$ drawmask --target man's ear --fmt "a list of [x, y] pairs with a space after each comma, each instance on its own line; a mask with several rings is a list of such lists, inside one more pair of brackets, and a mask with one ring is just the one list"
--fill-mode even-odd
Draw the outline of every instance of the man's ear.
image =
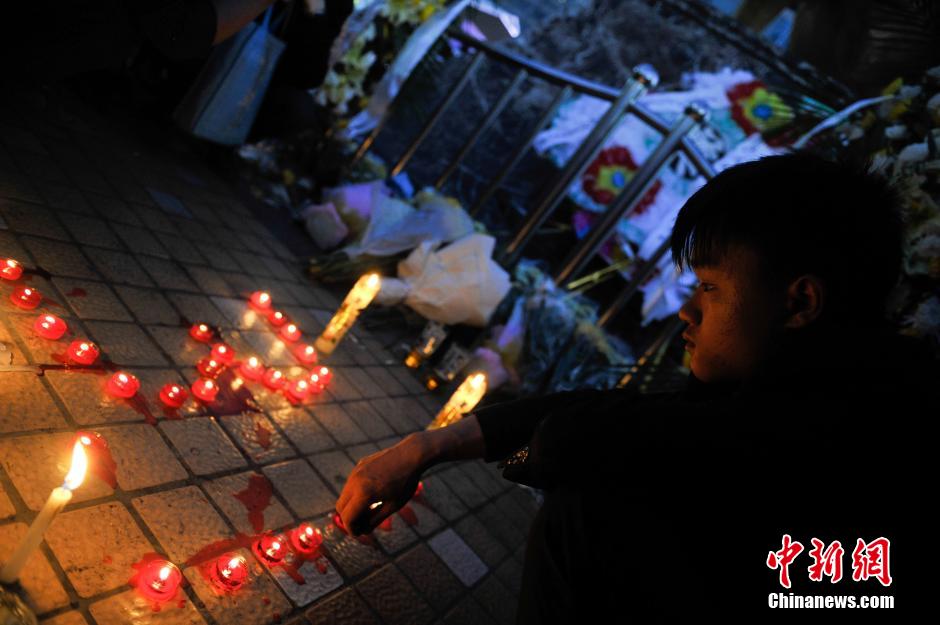
[[826, 289], [823, 281], [815, 275], [807, 274], [799, 277], [792, 281], [787, 290], [787, 305], [788, 313], [784, 326], [788, 328], [799, 328], [806, 327], [821, 315], [825, 301]]

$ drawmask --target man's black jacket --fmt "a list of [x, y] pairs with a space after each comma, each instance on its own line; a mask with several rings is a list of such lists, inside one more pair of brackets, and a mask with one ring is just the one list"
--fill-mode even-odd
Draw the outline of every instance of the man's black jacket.
[[[935, 559], [934, 517], [928, 512], [935, 497], [935, 442], [931, 425], [937, 411], [938, 365], [928, 350], [913, 340], [881, 330], [829, 339], [808, 334], [796, 335], [763, 370], [745, 384], [721, 388], [691, 380], [686, 393], [641, 396], [631, 389], [574, 391], [494, 405], [476, 412], [484, 437], [489, 461], [499, 460], [528, 443], [532, 476], [553, 496], [568, 503], [552, 508], [561, 521], [545, 520], [549, 538], [542, 546], [552, 559], [543, 602], [552, 620], [572, 620], [587, 609], [616, 610], [623, 615], [716, 617], [738, 614], [790, 618], [807, 610], [769, 610], [769, 593], [812, 595], [894, 595], [895, 614], [927, 601], [928, 570]], [[869, 542], [881, 537], [890, 539], [889, 564], [893, 580], [887, 588], [874, 579], [853, 582], [853, 555], [858, 537]], [[809, 581], [813, 537], [828, 545], [838, 539], [844, 549], [842, 581]], [[780, 586], [779, 573], [767, 565], [768, 552], [781, 550], [784, 533], [805, 546], [790, 566], [791, 589]], [[818, 610], [816, 614], [856, 616], [859, 612]]]

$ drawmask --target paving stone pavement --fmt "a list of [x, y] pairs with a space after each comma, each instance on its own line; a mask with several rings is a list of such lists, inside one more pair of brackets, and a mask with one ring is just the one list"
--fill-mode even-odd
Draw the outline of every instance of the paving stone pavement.
[[[0, 372], [0, 562], [9, 554], [67, 468], [69, 446], [77, 429], [97, 431], [109, 442], [117, 469], [115, 485], [92, 473], [48, 531], [43, 546], [28, 562], [19, 591], [45, 625], [332, 623], [511, 623], [521, 576], [525, 537], [537, 507], [530, 496], [483, 462], [453, 464], [431, 472], [419, 500], [368, 539], [356, 540], [332, 525], [330, 512], [346, 476], [358, 459], [427, 425], [447, 397], [427, 394], [411, 373], [369, 333], [355, 328], [326, 363], [334, 369], [333, 384], [319, 396], [297, 405], [255, 383], [246, 384], [259, 408], [230, 411], [190, 400], [178, 411], [164, 412], [156, 396], [163, 383], [190, 383], [198, 377], [193, 365], [210, 350], [187, 335], [190, 322], [210, 323], [241, 358], [254, 355], [292, 376], [303, 371], [267, 323], [246, 309], [248, 293], [266, 289], [312, 342], [343, 296], [312, 282], [303, 272], [304, 263], [261, 224], [251, 206], [204, 166], [169, 129], [100, 114], [62, 90], [0, 89], [0, 258], [17, 258], [28, 271], [17, 282], [0, 281], [0, 366], [11, 362], [25, 368]], [[303, 562], [295, 573], [265, 566], [249, 544], [263, 530], [288, 531], [306, 520], [324, 535], [323, 559]], [[128, 583], [146, 553], [161, 554], [179, 565], [186, 580], [175, 603], [158, 610]], [[251, 581], [237, 593], [220, 595], [206, 579], [200, 557], [220, 545], [247, 558]], [[64, 349], [73, 338], [87, 337], [101, 346], [103, 369], [82, 372], [62, 368]], [[115, 366], [139, 377], [142, 385], [136, 401], [113, 399], [103, 391], [108, 376]], [[68, 322], [69, 332], [56, 342], [36, 337], [31, 326], [39, 313], [54, 313]], [[10, 293], [23, 284], [40, 290], [44, 300], [35, 311], [22, 311], [11, 304]], [[244, 502], [259, 495], [266, 499], [253, 516]]]

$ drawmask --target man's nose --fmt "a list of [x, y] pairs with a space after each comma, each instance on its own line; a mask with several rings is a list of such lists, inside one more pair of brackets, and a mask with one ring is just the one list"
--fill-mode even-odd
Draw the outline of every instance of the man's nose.
[[690, 325], [695, 325], [698, 323], [700, 316], [698, 309], [694, 302], [695, 295], [693, 294], [680, 308], [678, 314], [679, 318]]

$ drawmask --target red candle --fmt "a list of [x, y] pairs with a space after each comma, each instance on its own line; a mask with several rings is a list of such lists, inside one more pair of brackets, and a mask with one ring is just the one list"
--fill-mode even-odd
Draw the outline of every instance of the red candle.
[[22, 309], [31, 310], [36, 308], [42, 300], [42, 296], [37, 289], [29, 287], [22, 286], [17, 288], [11, 293], [10, 298], [14, 305]]
[[280, 336], [284, 339], [290, 342], [298, 341], [302, 334], [298, 327], [293, 323], [289, 323], [281, 328], [280, 332]]
[[171, 408], [180, 408], [188, 397], [188, 393], [181, 385], [173, 383], [166, 383], [161, 389], [159, 393], [160, 400], [167, 406]]
[[332, 518], [333, 523], [338, 529], [344, 533], [348, 534], [348, 531], [343, 522], [338, 512], [334, 512]]
[[318, 394], [323, 391], [323, 386], [320, 380], [319, 374], [314, 372], [309, 375], [308, 380], [310, 384], [310, 392], [313, 394]]
[[174, 597], [182, 580], [182, 575], [179, 569], [171, 562], [159, 559], [155, 559], [143, 570], [138, 582], [138, 589], [148, 598], [158, 601], [166, 601]]
[[252, 356], [246, 360], [241, 362], [239, 368], [239, 375], [247, 380], [256, 381], [261, 378], [265, 370], [264, 366], [257, 357]]
[[421, 495], [422, 494], [424, 489], [423, 482], [419, 481], [418, 483], [414, 494], [413, 497], [417, 497]]
[[325, 366], [321, 366], [317, 372], [319, 376], [321, 385], [324, 387], [328, 385], [332, 379], [333, 375], [329, 368]]
[[270, 295], [267, 292], [257, 291], [252, 293], [249, 299], [249, 303], [250, 307], [257, 311], [266, 313], [270, 309], [272, 304]]
[[231, 347], [223, 343], [217, 343], [212, 346], [211, 357], [225, 365], [230, 365], [234, 361], [235, 353]]
[[98, 357], [100, 352], [97, 346], [92, 342], [85, 339], [78, 339], [71, 342], [67, 350], [67, 354], [70, 360], [78, 364], [85, 365], [92, 365]]
[[206, 402], [210, 402], [214, 401], [218, 393], [219, 389], [218, 385], [213, 380], [202, 378], [193, 383], [191, 389], [194, 396], [200, 400]]
[[323, 539], [321, 531], [308, 523], [303, 523], [291, 533], [291, 542], [296, 550], [303, 553], [308, 553], [316, 550], [322, 543]]
[[306, 344], [300, 344], [295, 348], [293, 352], [296, 358], [301, 362], [305, 364], [313, 364], [317, 362], [317, 354], [315, 349], [312, 345]]
[[286, 379], [281, 371], [274, 368], [270, 368], [265, 373], [262, 380], [263, 384], [268, 388], [272, 390], [280, 390], [286, 383]]
[[215, 378], [225, 369], [225, 365], [211, 357], [204, 357], [197, 362], [196, 368], [204, 377], [211, 378]]
[[11, 280], [17, 280], [22, 275], [23, 269], [19, 262], [11, 258], [8, 258], [0, 264], [0, 278]]
[[190, 331], [190, 336], [194, 339], [201, 342], [209, 342], [213, 337], [213, 331], [207, 324], [201, 323], [196, 323], [191, 326]]
[[131, 398], [136, 394], [140, 387], [140, 382], [134, 375], [120, 371], [114, 374], [109, 380], [107, 384], [107, 390], [113, 396], [120, 398]]
[[57, 316], [49, 314], [45, 314], [38, 317], [35, 322], [33, 328], [36, 334], [45, 339], [56, 340], [62, 337], [68, 328], [66, 322]]
[[289, 396], [296, 401], [302, 401], [307, 398], [310, 392], [310, 385], [308, 381], [304, 379], [297, 380], [294, 380], [287, 384], [286, 391]]
[[277, 535], [266, 534], [259, 539], [255, 544], [255, 551], [261, 558], [261, 559], [269, 564], [278, 564], [283, 561], [288, 552], [287, 540], [283, 536]]
[[231, 553], [227, 553], [218, 558], [211, 567], [210, 572], [210, 577], [216, 587], [225, 592], [231, 592], [236, 590], [243, 586], [248, 578], [248, 565], [244, 558], [240, 555]]
[[280, 327], [284, 325], [288, 320], [287, 316], [280, 311], [273, 311], [268, 315], [268, 319], [272, 326], [276, 327]]

